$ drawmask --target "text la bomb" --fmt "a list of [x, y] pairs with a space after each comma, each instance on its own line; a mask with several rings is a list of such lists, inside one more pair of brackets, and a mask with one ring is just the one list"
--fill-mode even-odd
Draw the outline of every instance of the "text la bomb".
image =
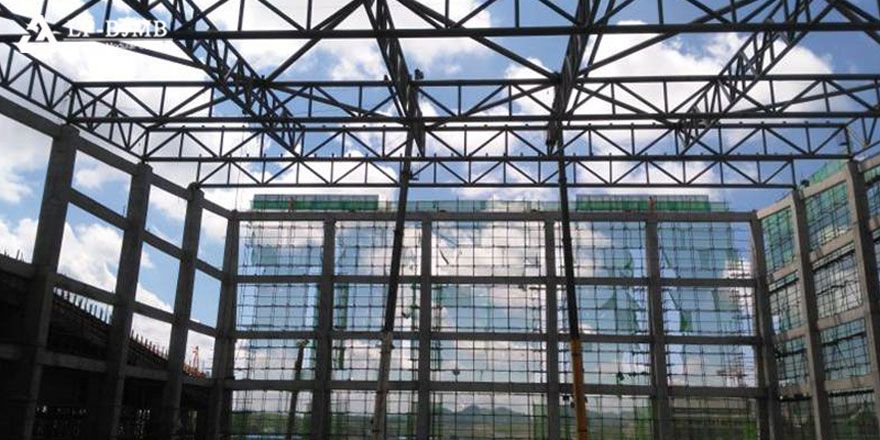
[[[162, 38], [169, 34], [168, 28], [166, 22], [159, 20], [148, 20], [144, 19], [138, 20], [133, 20], [127, 19], [123, 21], [109, 20], [105, 21], [105, 37], [114, 38]], [[70, 29], [67, 36], [70, 38], [87, 38], [91, 36], [88, 32]]]

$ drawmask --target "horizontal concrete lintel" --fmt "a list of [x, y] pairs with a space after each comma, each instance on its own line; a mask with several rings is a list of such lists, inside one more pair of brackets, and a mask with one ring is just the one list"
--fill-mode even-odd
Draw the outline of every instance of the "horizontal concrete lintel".
[[154, 248], [174, 258], [180, 260], [182, 253], [180, 247], [157, 235], [149, 231], [144, 231], [144, 242]]
[[858, 376], [834, 380], [827, 380], [825, 383], [825, 390], [830, 393], [836, 392], [849, 391], [859, 389], [868, 389], [873, 387], [873, 379], [870, 373], [869, 375]]
[[880, 165], [880, 156], [876, 155], [865, 159], [859, 162], [859, 167], [862, 172], [866, 172]]
[[145, 304], [138, 302], [134, 304], [133, 312], [160, 321], [170, 324], [174, 324], [174, 316], [172, 312], [164, 310]]
[[69, 195], [71, 203], [81, 209], [103, 221], [121, 230], [126, 228], [128, 221], [125, 217], [109, 208], [85, 194], [71, 187]]
[[845, 166], [843, 170], [826, 177], [822, 181], [814, 183], [806, 187], [801, 187], [800, 191], [801, 197], [805, 199], [811, 197], [837, 185], [838, 184], [845, 183], [846, 179], [846, 170]]
[[816, 323], [816, 327], [820, 330], [824, 330], [829, 328], [865, 317], [866, 310], [863, 304], [862, 306], [827, 317], [819, 319]]
[[43, 351], [39, 357], [39, 363], [45, 366], [56, 367], [84, 371], [101, 373], [106, 371], [106, 364], [104, 360], [93, 359], [64, 353], [60, 353], [49, 351]]
[[[453, 284], [466, 285], [481, 285], [542, 286], [548, 283], [548, 277], [544, 276], [476, 276], [459, 275], [455, 276], [432, 276], [429, 281], [435, 285]], [[750, 278], [739, 279], [735, 278], [725, 279], [701, 278], [661, 278], [661, 284], [666, 287], [733, 287], [754, 288], [755, 280]], [[238, 275], [235, 281], [239, 284], [316, 284], [322, 281], [323, 277], [319, 275]], [[647, 287], [647, 278], [639, 277], [577, 277], [574, 284], [589, 286], [640, 286]], [[332, 277], [335, 284], [387, 284], [388, 276], [378, 275], [337, 275]], [[421, 275], [402, 275], [401, 284], [421, 283], [422, 279]], [[562, 279], [554, 278], [561, 283]]]
[[785, 209], [793, 209], [793, 200], [791, 194], [789, 194], [773, 203], [770, 205], [757, 210], [756, 214], [759, 219], [763, 219], [769, 216]]
[[773, 337], [774, 344], [782, 343], [781, 342], [803, 337], [806, 335], [806, 327], [803, 325], [790, 329], [782, 333], [775, 334]]
[[[437, 341], [474, 341], [543, 342], [547, 341], [547, 334], [543, 332], [468, 332], [430, 331], [430, 339]], [[685, 335], [667, 335], [666, 342], [670, 344], [709, 345], [745, 345], [758, 346], [762, 344], [759, 336], [707, 336]], [[313, 331], [255, 331], [239, 330], [234, 333], [235, 339], [310, 340], [316, 338], [317, 333]], [[649, 343], [653, 341], [652, 335], [601, 334], [581, 334], [581, 341], [587, 343]], [[347, 331], [333, 330], [330, 336], [335, 340], [360, 339], [369, 339], [378, 340], [381, 336], [381, 332], [377, 330], [371, 331]], [[394, 331], [394, 340], [418, 340], [420, 335], [418, 331]], [[567, 333], [561, 331], [558, 335], [559, 340], [567, 339]]]
[[215, 328], [203, 323], [195, 321], [189, 321], [189, 329], [196, 332], [212, 337], [217, 337], [217, 332], [216, 328]]
[[0, 114], [43, 134], [50, 137], [54, 137], [58, 135], [63, 124], [60, 120], [54, 120], [41, 115], [22, 105], [16, 100], [11, 98], [5, 93], [0, 94]]
[[788, 399], [802, 399], [809, 398], [810, 394], [810, 386], [807, 384], [794, 384], [781, 387], [779, 389], [780, 398], [783, 400]]
[[182, 187], [159, 175], [154, 175], [150, 184], [184, 201], [189, 201], [191, 196], [190, 192], [186, 188]]
[[[750, 212], [690, 212], [684, 213], [668, 212], [571, 212], [571, 221], [582, 222], [641, 222], [649, 220], [656, 220], [660, 222], [719, 222], [723, 223], [736, 222], [748, 223], [754, 214]], [[395, 211], [339, 211], [335, 212], [311, 211], [251, 211], [238, 213], [239, 220], [247, 222], [279, 221], [394, 221]], [[531, 221], [540, 222], [560, 220], [560, 212], [440, 212], [419, 211], [407, 213], [407, 221], [418, 222], [441, 222], [450, 221], [473, 222], [511, 221]]]
[[854, 236], [853, 229], [848, 229], [830, 241], [824, 244], [819, 249], [810, 251], [809, 259], [812, 265], [819, 260], [826, 257], [831, 254], [852, 244]]
[[754, 398], [762, 398], [765, 394], [763, 389], [755, 387], [718, 387], [686, 386], [669, 386], [670, 395], [674, 397], [683, 396], [712, 397], [731, 397]]
[[[864, 305], [831, 316], [819, 319], [816, 323], [816, 328], [822, 330], [865, 317], [867, 310]], [[788, 330], [782, 333], [775, 334], [773, 338], [775, 344], [794, 339], [800, 338], [806, 336], [806, 323], [799, 326]]]
[[797, 260], [793, 260], [793, 261], [782, 267], [777, 269], [773, 273], [768, 276], [768, 282], [773, 283], [786, 277], [798, 271], [799, 264]]
[[[77, 146], [77, 150], [113, 168], [123, 172], [129, 175], [134, 175], [137, 171], [137, 163], [132, 160], [128, 160], [100, 146], [86, 138], [82, 138]], [[84, 135], [88, 135], [86, 132]]]
[[202, 206], [204, 209], [222, 217], [228, 220], [232, 217], [232, 211], [229, 210], [214, 202], [207, 199], [203, 199]]
[[117, 298], [114, 293], [102, 289], [72, 278], [62, 274], [58, 274], [56, 278], [56, 284], [57, 288], [109, 305], [115, 305]]
[[[546, 393], [547, 386], [543, 383], [473, 382], [440, 382], [432, 381], [429, 388], [433, 392], [475, 392]], [[754, 387], [692, 387], [670, 386], [670, 395], [678, 397], [688, 396], [699, 397], [726, 397], [759, 398], [765, 395], [764, 389]], [[315, 386], [312, 380], [225, 380], [226, 387], [232, 390], [278, 390], [283, 391], [310, 390]], [[649, 396], [653, 394], [650, 386], [595, 384], [585, 384], [585, 390], [588, 394], [611, 395], [640, 395]], [[336, 381], [330, 382], [330, 390], [351, 390], [376, 391], [376, 381]], [[417, 391], [417, 381], [412, 381], [389, 381], [389, 389], [393, 391]], [[560, 392], [567, 395], [571, 392], [570, 384], [560, 384]]]
[[163, 369], [157, 369], [147, 368], [130, 365], [128, 365], [125, 370], [125, 376], [135, 378], [152, 380], [157, 381], [166, 381], [168, 377], [167, 371]]
[[196, 269], [213, 278], [219, 281], [223, 281], [224, 275], [221, 269], [215, 267], [209, 263], [201, 259], [197, 259], [195, 263]]

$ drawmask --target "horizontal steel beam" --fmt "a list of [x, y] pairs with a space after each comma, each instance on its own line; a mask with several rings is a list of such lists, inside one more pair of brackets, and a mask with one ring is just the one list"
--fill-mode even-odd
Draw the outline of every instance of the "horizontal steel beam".
[[[430, 28], [361, 29], [288, 29], [232, 30], [173, 30], [162, 36], [133, 35], [123, 36], [98, 32], [85, 36], [70, 37], [59, 31], [56, 39], [61, 42], [121, 42], [168, 40], [187, 42], [229, 40], [239, 41], [250, 40], [307, 40], [401, 38], [410, 39], [456, 38], [524, 37], [587, 35], [615, 35], [713, 33], [792, 32], [851, 32], [880, 31], [880, 23], [870, 22], [829, 21], [816, 23], [716, 23], [615, 24], [584, 26], [549, 26]], [[18, 43], [23, 33], [8, 33], [0, 35], [0, 43]]]
[[[524, 122], [541, 123], [547, 122], [553, 118], [548, 115], [515, 114], [505, 115], [441, 116], [423, 116], [417, 119], [393, 116], [345, 117], [341, 116], [285, 117], [193, 116], [179, 118], [143, 116], [120, 116], [72, 117], [69, 122], [76, 124], [104, 124], [111, 123], [134, 124], [234, 124], [261, 123], [282, 123], [289, 122], [301, 124], [361, 124], [365, 123], [388, 124], [401, 124], [420, 123], [436, 125], [450, 124], [467, 122], [473, 124], [498, 123], [502, 129], [504, 123], [520, 123]], [[572, 121], [638, 121], [662, 119], [672, 120], [688, 118], [741, 120], [806, 119], [820, 119], [824, 120], [880, 117], [880, 110], [871, 110], [857, 111], [842, 110], [838, 111], [807, 111], [760, 113], [723, 113], [719, 112], [701, 113], [602, 113], [569, 115], [568, 119]]]

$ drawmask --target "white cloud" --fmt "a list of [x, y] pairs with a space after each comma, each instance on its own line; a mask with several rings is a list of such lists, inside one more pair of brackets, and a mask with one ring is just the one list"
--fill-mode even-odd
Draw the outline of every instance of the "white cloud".
[[4, 218], [0, 217], [0, 252], [30, 262], [33, 250], [34, 238], [36, 236], [37, 222], [29, 218], [20, 219], [16, 224], [9, 224]]
[[59, 272], [102, 289], [114, 291], [116, 283], [116, 276], [122, 244], [122, 237], [119, 231], [112, 227], [96, 223], [90, 224], [65, 225], [64, 238], [59, 266]]
[[[82, 6], [84, 0], [53, 0], [46, 16], [47, 21], [53, 22], [65, 17]], [[31, 18], [41, 15], [42, 8], [44, 2], [29, 0], [4, 0], [3, 4], [14, 13]], [[88, 13], [80, 13], [73, 19], [68, 22], [66, 26], [73, 29], [90, 32], [95, 29], [95, 21], [93, 16]], [[4, 20], [0, 27], [4, 30], [20, 30], [21, 28], [9, 21]]]
[[31, 178], [26, 177], [26, 173], [45, 168], [49, 150], [50, 139], [38, 132], [24, 126], [5, 117], [0, 117], [0, 132], [5, 134], [0, 146], [0, 175], [0, 202], [17, 203], [34, 192], [36, 182]]
[[[121, 184], [127, 188], [130, 180], [129, 175], [119, 170], [113, 168], [85, 154], [77, 154], [77, 161], [76, 170], [74, 174], [74, 185], [91, 190], [97, 190], [108, 184]], [[127, 193], [127, 190], [122, 191]]]
[[[369, 78], [378, 80], [386, 71], [376, 42], [369, 40], [326, 40], [320, 42], [303, 58], [294, 65], [294, 72], [307, 72], [319, 67], [326, 67], [331, 79]], [[455, 70], [455, 66], [460, 64], [458, 57], [465, 54], [472, 54], [488, 50], [473, 40], [464, 38], [452, 39], [427, 39], [403, 40], [402, 45], [411, 68], [419, 68], [425, 71], [435, 68], [445, 71]], [[274, 69], [303, 46], [305, 40], [237, 41], [236, 46], [257, 69]], [[253, 30], [282, 29], [291, 28], [280, 17], [257, 2], [246, 2], [244, 17], [244, 28]], [[388, 2], [396, 28], [427, 28], [431, 26], [398, 2]], [[220, 29], [234, 29], [238, 27], [239, 2], [229, 2], [214, 11], [209, 17]], [[350, 2], [346, 0], [323, 0], [315, 3], [313, 23], [319, 23]], [[363, 7], [359, 7], [336, 28], [341, 29], [369, 29], [371, 24]], [[303, 25], [306, 21], [306, 2], [285, 2], [274, 4], [277, 8]], [[459, 20], [482, 4], [475, 0], [457, 0], [449, 3], [451, 20]], [[492, 19], [489, 11], [482, 11], [468, 21], [468, 27], [491, 27]], [[445, 0], [428, 0], [420, 3], [437, 11], [444, 11]], [[215, 3], [210, 0], [199, 0], [198, 4], [205, 6]]]
[[[679, 39], [672, 39], [651, 46], [595, 70], [590, 77], [620, 78], [629, 76], [682, 75], [717, 75], [746, 40], [734, 34], [713, 35], [702, 47], [689, 47]], [[773, 68], [772, 73], [828, 73], [832, 71], [828, 57], [821, 57], [806, 47], [795, 47]], [[596, 59], [601, 60], [639, 44], [654, 36], [649, 34], [637, 35], [616, 34], [603, 36]], [[629, 130], [605, 131], [608, 140], [593, 139], [592, 152], [597, 156], [618, 156], [623, 154], [613, 143], [628, 148], [631, 142]], [[723, 192], [696, 188], [651, 188], [608, 188], [600, 192], [620, 194], [707, 194], [716, 199]], [[671, 83], [667, 90], [671, 108], [674, 108], [704, 84], [698, 82], [686, 83]], [[621, 176], [631, 168], [632, 164], [617, 162], [612, 164], [595, 162], [586, 165], [600, 176]], [[629, 86], [641, 98], [655, 105], [663, 103], [664, 89], [658, 85], [635, 85]], [[611, 105], [593, 97], [579, 106], [575, 113], [582, 115], [611, 113]], [[805, 83], [776, 83], [774, 91], [777, 102], [792, 97], [802, 90]], [[516, 102], [518, 110], [526, 114], [547, 114], [546, 109], [541, 104], [523, 97]], [[485, 191], [462, 190], [462, 194], [501, 197], [519, 197], [521, 192], [512, 188], [493, 192]], [[533, 71], [517, 65], [510, 65], [506, 73], [507, 78], [523, 79], [536, 77]], [[634, 140], [638, 145], [646, 145], [662, 134], [661, 130], [636, 132]], [[618, 90], [616, 97], [619, 101], [647, 111], [652, 111], [646, 104]], [[750, 96], [760, 102], [770, 102], [770, 90], [765, 84], [751, 89]], [[686, 166], [687, 176], [695, 176], [710, 164], [702, 162], [689, 162]], [[650, 173], [652, 184], [672, 183], [672, 179], [653, 168]], [[547, 107], [552, 106], [553, 94], [549, 90], [535, 94], [535, 98]], [[645, 170], [641, 168], [633, 171], [627, 180], [644, 182]], [[653, 151], [662, 153], [664, 148], [671, 148], [672, 137], [657, 143]], [[580, 181], [585, 182], [596, 178], [580, 167], [576, 172]], [[800, 104], [798, 110], [817, 107], [821, 102]], [[712, 169], [703, 176], [711, 182], [717, 174], [717, 169]], [[570, 148], [582, 149], [587, 141], [582, 139], [575, 142]], [[677, 170], [679, 165], [671, 163], [663, 165]], [[598, 92], [598, 86], [587, 84], [587, 88]], [[783, 49], [782, 43], [776, 43], [776, 53]], [[736, 140], [732, 137], [724, 140], [730, 145]], [[743, 136], [731, 131], [728, 136]], [[538, 196], [547, 196], [547, 193], [534, 192]], [[590, 56], [591, 48], [587, 49], [585, 58]], [[751, 105], [744, 100], [738, 106]], [[621, 24], [641, 23], [634, 21], [628, 21]], [[629, 121], [616, 121], [624, 126]], [[606, 89], [601, 92], [608, 95], [610, 91]], [[533, 62], [540, 63], [538, 59], [529, 59]]]

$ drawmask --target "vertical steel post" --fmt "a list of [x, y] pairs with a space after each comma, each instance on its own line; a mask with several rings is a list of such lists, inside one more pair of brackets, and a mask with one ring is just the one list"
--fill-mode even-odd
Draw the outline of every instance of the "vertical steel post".
[[[399, 291], [402, 251], [410, 183], [413, 176], [412, 167], [413, 149], [415, 145], [421, 154], [425, 154], [425, 129], [424, 122], [418, 120], [422, 115], [419, 104], [419, 95], [418, 88], [411, 77], [399, 39], [394, 38], [378, 37], [377, 42], [392, 82], [396, 109], [413, 122], [407, 122], [408, 129], [400, 171], [397, 208], [388, 281], [388, 292], [384, 309], [384, 318], [380, 339], [380, 356], [376, 392], [371, 425], [371, 437], [375, 440], [382, 440], [385, 435], [387, 396], [389, 389], [390, 366], [393, 347], [393, 328]], [[373, 30], [394, 30], [394, 25], [392, 15], [387, 0], [368, 0], [362, 3]]]
[[848, 189], [848, 204], [851, 216], [855, 255], [858, 267], [859, 284], [863, 299], [869, 358], [871, 365], [871, 377], [875, 403], [874, 408], [875, 416], [880, 422], [880, 282], [878, 276], [877, 256], [875, 255], [873, 235], [870, 226], [870, 215], [864, 178], [856, 161], [849, 161], [846, 168], [846, 178]]
[[163, 408], [157, 428], [159, 438], [177, 439], [180, 434], [180, 403], [182, 390], [187, 341], [191, 315], [196, 272], [196, 266], [201, 228], [203, 192], [192, 184], [188, 190], [188, 196], [178, 271], [173, 320], [170, 339], [167, 366], [168, 378], [163, 391], [162, 404]]
[[[583, 359], [575, 282], [574, 259], [572, 244], [568, 183], [566, 168], [564, 130], [563, 126], [577, 79], [580, 75], [580, 68], [590, 36], [574, 32], [569, 38], [563, 62], [556, 80], [552, 105], [552, 119], [548, 124], [546, 132], [546, 144], [549, 154], [555, 154], [557, 161], [558, 184], [561, 216], [561, 224], [563, 251], [564, 276], [569, 324], [570, 347], [573, 385], [573, 395], [578, 440], [588, 440], [589, 434], [583, 376]], [[598, 2], [579, 0], [576, 6], [574, 22], [581, 26], [592, 24], [595, 17], [594, 6], [598, 6]], [[616, 1], [612, 0], [607, 6], [611, 9]], [[598, 39], [593, 43], [599, 45]]]
[[669, 390], [667, 368], [667, 350], [663, 317], [663, 313], [658, 222], [654, 216], [653, 207], [648, 220], [645, 224], [646, 248], [646, 260], [648, 280], [648, 302], [651, 334], [652, 338], [651, 353], [652, 364], [651, 375], [654, 392], [652, 403], [652, 409], [654, 420], [654, 439], [664, 440], [672, 438], [672, 430], [671, 426], [672, 418], [669, 397]]
[[806, 320], [805, 329], [810, 392], [812, 396], [811, 403], [816, 433], [816, 440], [831, 440], [830, 417], [828, 399], [825, 389], [825, 378], [823, 358], [818, 326], [818, 317], [815, 288], [812, 265], [810, 261], [810, 254], [807, 223], [804, 201], [797, 189], [791, 192], [790, 201], [793, 212], [795, 240], [798, 269], [798, 285], [801, 297], [802, 313]]
[[329, 437], [331, 410], [330, 404], [331, 398], [330, 382], [332, 378], [331, 370], [332, 366], [332, 340], [335, 266], [336, 224], [332, 221], [325, 221], [323, 232], [322, 272], [319, 284], [318, 313], [316, 352], [316, 361], [315, 386], [313, 394], [311, 421], [311, 438], [315, 440], [325, 439]]
[[302, 369], [307, 341], [300, 341], [297, 348], [297, 355], [294, 366], [294, 374], [293, 378], [294, 388], [291, 393], [286, 430], [285, 440], [293, 440], [296, 433], [296, 412], [298, 404], [298, 396], [300, 391], [298, 387], [298, 383], [301, 379], [302, 375]]
[[754, 298], [754, 309], [756, 318], [757, 330], [761, 340], [761, 345], [756, 351], [757, 359], [759, 386], [764, 389], [765, 396], [759, 402], [760, 433], [762, 438], [774, 440], [781, 440], [781, 420], [777, 368], [773, 338], [774, 334], [767, 278], [766, 260], [764, 252], [763, 227], [756, 213], [750, 224], [752, 251], [752, 270], [755, 281]]
[[564, 279], [566, 291], [567, 313], [569, 324], [570, 350], [572, 373], [572, 396], [575, 406], [575, 411], [577, 434], [578, 440], [587, 440], [589, 436], [583, 373], [583, 355], [580, 334], [580, 329], [577, 296], [575, 281], [574, 258], [572, 238], [568, 188], [564, 152], [561, 144], [563, 140], [559, 139], [556, 154], [558, 165], [558, 182], [560, 201], [561, 222], [564, 270]]
[[240, 223], [237, 211], [232, 211], [227, 219], [226, 237], [223, 262], [220, 299], [218, 307], [218, 312], [212, 371], [214, 381], [211, 389], [209, 406], [206, 439], [213, 440], [228, 437], [229, 425], [232, 401], [230, 392], [227, 388], [226, 382], [234, 379], [234, 365], [237, 295], [239, 256]]
[[119, 420], [123, 404], [123, 397], [128, 364], [128, 355], [136, 297], [151, 185], [152, 170], [148, 165], [141, 163], [132, 177], [126, 215], [127, 224], [124, 232], [115, 290], [117, 300], [114, 306], [108, 336], [106, 363], [107, 367], [101, 393], [101, 399], [91, 426], [92, 434], [91, 439], [115, 439], [118, 432]]
[[0, 428], [13, 437], [28, 440], [32, 437], [43, 368], [40, 361], [45, 351], [48, 337], [54, 290], [69, 203], [69, 199], [79, 138], [77, 130], [69, 126], [63, 126], [53, 140], [47, 168], [45, 182], [32, 258], [35, 274], [28, 287], [28, 293], [24, 306], [21, 339], [21, 357], [9, 379], [9, 395], [3, 398], [8, 401], [8, 407], [0, 409], [5, 416], [1, 417]]
[[[559, 440], [561, 435], [560, 424], [561, 417], [560, 408], [559, 348], [558, 308], [557, 287], [559, 281], [556, 272], [556, 255], [555, 222], [544, 222], [545, 260], [547, 281], [545, 285], [546, 293], [546, 345], [547, 409], [547, 440]], [[565, 433], [566, 439], [569, 433]]]
[[432, 296], [432, 222], [424, 221], [421, 226], [421, 264], [419, 306], [418, 389], [417, 424], [416, 439], [421, 440], [428, 440], [430, 436], [431, 422], [431, 394], [430, 390], [431, 370], [431, 354]]

